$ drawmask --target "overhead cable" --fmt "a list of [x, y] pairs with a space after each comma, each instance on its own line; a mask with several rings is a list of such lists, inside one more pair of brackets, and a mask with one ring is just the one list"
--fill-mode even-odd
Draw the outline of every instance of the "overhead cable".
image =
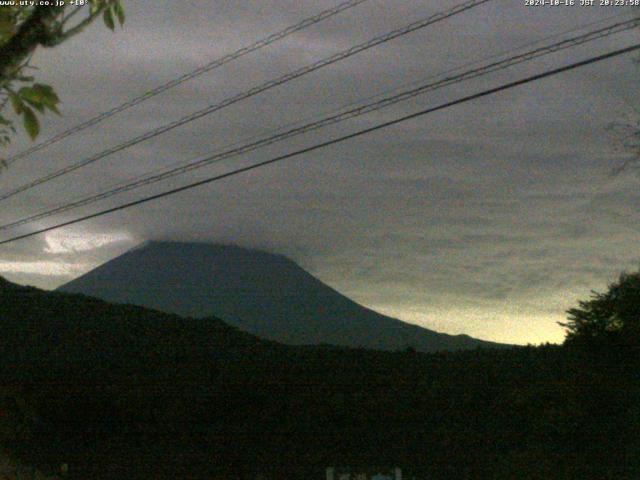
[[226, 160], [293, 137], [372, 112], [429, 92], [513, 66], [536, 58], [590, 42], [640, 26], [640, 18], [617, 23], [580, 35], [538, 48], [455, 75], [448, 76], [435, 82], [425, 84], [376, 101], [340, 112], [310, 123], [237, 147], [155, 174], [146, 176], [103, 192], [80, 199], [0, 226], [0, 231], [10, 229], [97, 202], [116, 195], [177, 176], [206, 166]]
[[273, 158], [198, 181], [160, 193], [152, 195], [51, 226], [0, 241], [0, 245], [6, 244], [95, 218], [153, 201], [233, 176], [253, 170], [339, 143], [438, 111], [526, 84], [578, 68], [625, 54], [640, 50], [640, 43], [630, 46], [547, 71], [470, 95], [385, 122], [376, 125], [356, 132], [329, 140]]
[[103, 112], [89, 119], [51, 137], [29, 148], [10, 157], [6, 161], [7, 166], [15, 162], [62, 140], [72, 135], [95, 125], [117, 114], [135, 106], [157, 95], [210, 71], [248, 54], [256, 51], [274, 43], [294, 33], [327, 19], [369, 0], [349, 0], [305, 19], [278, 32], [272, 34], [250, 45], [243, 47], [236, 51], [214, 60], [198, 68], [143, 93], [111, 109]]
[[5, 193], [0, 194], [0, 202], [18, 194], [77, 170], [130, 147], [163, 134], [169, 131], [244, 100], [335, 63], [394, 39], [431, 25], [493, 0], [471, 0], [457, 5], [446, 11], [438, 13], [382, 35], [321, 60], [269, 81], [190, 114], [160, 127], [151, 130], [120, 144], [103, 151], [15, 188]]

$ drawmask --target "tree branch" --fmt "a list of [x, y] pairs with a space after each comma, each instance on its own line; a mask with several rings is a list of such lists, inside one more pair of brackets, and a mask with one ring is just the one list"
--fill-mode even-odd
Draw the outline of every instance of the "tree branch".
[[46, 44], [43, 44], [43, 46], [48, 47], [52, 47], [58, 45], [66, 40], [71, 37], [79, 33], [91, 23], [92, 23], [95, 18], [103, 12], [107, 5], [103, 4], [98, 7], [94, 12], [89, 14], [89, 16], [77, 24], [73, 27], [64, 32], [60, 32], [54, 36], [51, 37]]
[[64, 26], [76, 15], [83, 9], [83, 6], [77, 6], [72, 12], [67, 15], [64, 16], [61, 22], [61, 25]]
[[16, 34], [3, 45], [0, 49], [0, 81], [10, 79], [19, 69], [22, 62], [35, 50], [38, 45], [45, 45], [53, 34], [51, 30], [51, 24], [55, 19], [63, 10], [65, 6], [39, 6], [34, 9], [32, 14], [21, 24]]

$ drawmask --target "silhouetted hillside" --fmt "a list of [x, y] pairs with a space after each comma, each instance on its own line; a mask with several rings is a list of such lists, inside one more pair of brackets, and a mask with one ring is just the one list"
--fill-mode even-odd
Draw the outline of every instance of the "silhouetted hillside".
[[68, 479], [187, 479], [323, 478], [326, 465], [401, 465], [407, 478], [442, 479], [637, 479], [640, 468], [638, 453], [640, 433], [640, 390], [633, 363], [613, 352], [596, 355], [560, 347], [523, 348], [423, 354], [412, 351], [388, 352], [330, 347], [290, 347], [257, 339], [213, 318], [196, 320], [130, 306], [114, 305], [80, 295], [54, 293], [0, 281], [0, 444], [22, 460], [50, 474], [63, 462], [69, 465]]
[[466, 335], [449, 335], [435, 332], [388, 317], [361, 306], [321, 282], [286, 257], [240, 247], [193, 243], [151, 242], [123, 255], [62, 286], [59, 290], [72, 293], [82, 293], [114, 302], [134, 304], [186, 316], [199, 317], [214, 315], [228, 323], [260, 337], [294, 345], [327, 344], [388, 350], [395, 350], [411, 347], [424, 352], [474, 348], [478, 346], [494, 347], [498, 344], [476, 340]]

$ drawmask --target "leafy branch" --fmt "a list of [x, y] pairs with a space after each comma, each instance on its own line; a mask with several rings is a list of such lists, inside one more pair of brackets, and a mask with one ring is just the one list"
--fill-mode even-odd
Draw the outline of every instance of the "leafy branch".
[[[21, 118], [24, 129], [33, 141], [40, 132], [40, 122], [38, 117], [49, 111], [60, 115], [58, 108], [59, 98], [51, 86], [36, 82], [34, 77], [25, 74], [26, 70], [31, 68], [29, 62], [32, 55], [38, 47], [50, 48], [59, 45], [74, 36], [80, 33], [101, 15], [106, 26], [115, 31], [116, 21], [121, 27], [124, 23], [125, 16], [122, 0], [88, 0], [88, 5], [82, 7], [48, 6], [3, 6], [0, 10], [0, 147], [7, 146], [16, 130], [13, 119], [5, 115], [5, 107], [10, 103], [16, 118]], [[83, 11], [87, 13], [81, 18]]]

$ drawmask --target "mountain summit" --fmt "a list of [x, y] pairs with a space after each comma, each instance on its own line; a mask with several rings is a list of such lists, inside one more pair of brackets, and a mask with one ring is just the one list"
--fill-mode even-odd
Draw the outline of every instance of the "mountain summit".
[[388, 350], [395, 350], [410, 347], [423, 351], [453, 350], [498, 345], [474, 339], [465, 335], [449, 335], [435, 332], [388, 317], [361, 306], [323, 283], [284, 256], [233, 246], [198, 243], [149, 242], [122, 255], [59, 288], [63, 292], [87, 294], [112, 302], [133, 304], [190, 317], [215, 316], [236, 327], [263, 338], [295, 345], [327, 344]]

